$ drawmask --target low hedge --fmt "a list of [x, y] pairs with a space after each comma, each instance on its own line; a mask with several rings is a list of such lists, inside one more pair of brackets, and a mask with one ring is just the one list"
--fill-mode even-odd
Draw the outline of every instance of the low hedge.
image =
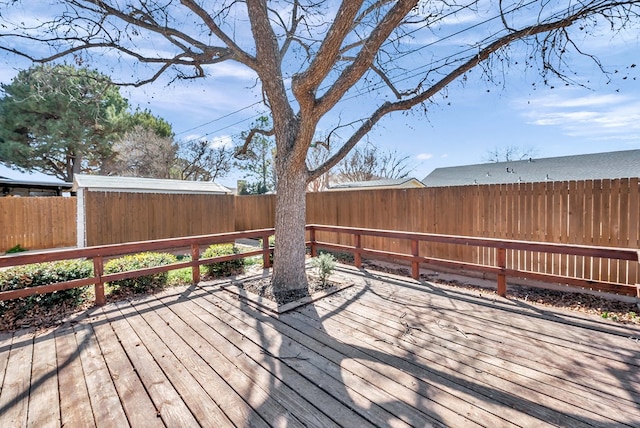
[[[0, 291], [8, 291], [46, 285], [90, 277], [94, 274], [92, 262], [79, 260], [62, 261], [42, 263], [20, 266], [0, 271]], [[64, 303], [73, 306], [79, 306], [86, 300], [89, 287], [81, 287], [36, 295], [23, 298], [0, 302], [0, 314], [11, 308], [23, 312], [38, 305], [43, 308], [49, 308]]]
[[[177, 257], [168, 253], [145, 252], [121, 257], [107, 262], [104, 266], [104, 275], [109, 274], [118, 273], [160, 266], [177, 263]], [[142, 293], [157, 288], [161, 288], [167, 285], [168, 271], [155, 274], [136, 277], [115, 281], [111, 281], [107, 284], [112, 290], [117, 291], [128, 289], [138, 293]]]
[[[203, 271], [207, 274], [215, 277], [230, 276], [244, 272], [244, 259], [240, 258], [234, 260], [205, 264], [203, 266]], [[239, 254], [238, 248], [233, 244], [214, 244], [209, 246], [202, 255], [202, 258], [209, 258], [218, 257], [235, 254]]]

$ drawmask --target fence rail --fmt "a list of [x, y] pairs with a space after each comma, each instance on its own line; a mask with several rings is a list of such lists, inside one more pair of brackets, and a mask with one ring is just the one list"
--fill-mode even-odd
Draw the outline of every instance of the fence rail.
[[[578, 277], [544, 274], [508, 267], [506, 252], [523, 250], [543, 253], [571, 255], [628, 261], [636, 264], [640, 262], [640, 254], [637, 250], [621, 248], [608, 248], [589, 246], [471, 237], [321, 225], [308, 225], [309, 240], [306, 245], [310, 247], [312, 256], [316, 256], [318, 248], [326, 248], [354, 253], [354, 265], [361, 269], [363, 256], [407, 261], [412, 265], [412, 278], [419, 279], [420, 264], [463, 268], [497, 274], [498, 295], [506, 296], [507, 276], [530, 278], [552, 283], [569, 284], [592, 289], [640, 297], [640, 284], [630, 285], [590, 280]], [[268, 268], [270, 264], [269, 236], [273, 235], [275, 229], [267, 228], [258, 230], [120, 244], [65, 250], [49, 251], [0, 257], [0, 268], [43, 262], [84, 258], [93, 260], [94, 272], [92, 277], [42, 286], [0, 292], [0, 301], [91, 285], [95, 285], [95, 303], [102, 306], [106, 301], [104, 287], [105, 282], [152, 274], [191, 266], [193, 283], [200, 282], [200, 264], [218, 262], [258, 255], [262, 255], [264, 266]], [[105, 258], [146, 251], [157, 251], [190, 246], [192, 260], [163, 266], [105, 275], [103, 270]], [[484, 265], [455, 260], [431, 257], [420, 253], [420, 242], [443, 243], [451, 245], [491, 248], [497, 251], [496, 264]], [[233, 242], [243, 238], [262, 238], [262, 248], [251, 252], [204, 259], [200, 257], [200, 247], [204, 245]], [[362, 245], [362, 237], [375, 237], [387, 240], [405, 240], [410, 243], [411, 251], [407, 253], [393, 252], [369, 248]], [[316, 240], [318, 232], [329, 232], [352, 236], [352, 245], [344, 245]]]
[[[75, 259], [92, 259], [95, 273], [91, 277], [41, 286], [0, 292], [0, 301], [91, 285], [95, 285], [95, 304], [102, 305], [106, 302], [104, 286], [106, 282], [147, 275], [188, 267], [192, 268], [192, 281], [197, 284], [200, 280], [200, 265], [213, 262], [219, 262], [259, 255], [263, 255], [263, 266], [270, 267], [270, 251], [268, 237], [274, 234], [274, 228], [257, 230], [206, 235], [100, 246], [88, 247], [80, 249], [73, 249], [42, 251], [25, 254], [8, 255], [0, 257], [0, 268], [10, 267], [36, 263]], [[104, 275], [104, 262], [106, 258], [148, 251], [160, 251], [188, 247], [191, 251], [191, 260], [189, 261], [138, 270]], [[244, 238], [255, 238], [262, 239], [263, 245], [262, 249], [254, 251], [211, 258], [200, 258], [200, 247], [212, 244], [231, 243]]]
[[[497, 274], [498, 295], [506, 296], [506, 276], [531, 279], [560, 284], [568, 284], [590, 289], [640, 297], [640, 284], [630, 285], [596, 280], [588, 278], [541, 273], [508, 266], [507, 251], [525, 251], [548, 254], [566, 255], [632, 262], [637, 266], [640, 261], [640, 251], [632, 249], [549, 243], [449, 235], [394, 231], [373, 229], [318, 225], [307, 225], [310, 235], [310, 244], [312, 256], [316, 255], [318, 247], [354, 253], [354, 265], [360, 269], [363, 256], [409, 261], [412, 267], [412, 278], [419, 279], [420, 264], [461, 268], [482, 272]], [[495, 250], [497, 254], [493, 264], [481, 264], [452, 259], [445, 259], [421, 255], [420, 246], [423, 242], [445, 244], [459, 246], [471, 246]], [[411, 252], [394, 252], [364, 247], [362, 237], [376, 237], [388, 240], [403, 240], [408, 242]], [[315, 240], [318, 232], [328, 232], [351, 236], [352, 245], [343, 245]]]

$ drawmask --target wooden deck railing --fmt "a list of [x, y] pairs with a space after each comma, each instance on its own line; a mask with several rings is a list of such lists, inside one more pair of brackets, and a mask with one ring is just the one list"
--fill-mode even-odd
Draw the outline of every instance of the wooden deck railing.
[[[640, 284], [632, 285], [613, 283], [584, 278], [521, 270], [507, 267], [507, 250], [531, 251], [540, 253], [590, 257], [633, 262], [637, 264], [640, 260], [640, 251], [636, 249], [603, 247], [535, 242], [436, 234], [407, 232], [360, 228], [319, 225], [307, 225], [310, 235], [309, 246], [314, 257], [318, 248], [354, 253], [354, 265], [360, 269], [363, 255], [372, 258], [400, 260], [410, 262], [412, 267], [412, 277], [418, 280], [420, 264], [424, 264], [496, 274], [498, 294], [504, 297], [506, 293], [506, 276], [532, 279], [550, 283], [568, 284], [590, 289], [640, 297]], [[420, 242], [440, 243], [489, 248], [494, 248], [497, 253], [495, 265], [479, 264], [435, 258], [420, 254]], [[412, 254], [396, 253], [367, 248], [363, 248], [361, 244], [363, 236], [391, 239], [401, 239], [410, 241]], [[353, 236], [353, 246], [316, 241], [316, 232], [330, 232], [342, 234], [349, 234]]]
[[[269, 236], [274, 235], [274, 228], [257, 230], [157, 240], [72, 249], [42, 251], [10, 255], [0, 257], [0, 268], [45, 262], [75, 259], [92, 259], [94, 268], [94, 275], [90, 277], [41, 286], [0, 292], [0, 301], [91, 285], [95, 285], [95, 303], [100, 306], [106, 302], [104, 286], [106, 282], [147, 275], [188, 267], [192, 268], [192, 281], [197, 284], [200, 280], [200, 265], [215, 262], [219, 262], [259, 255], [263, 256], [263, 266], [270, 267], [270, 259]], [[105, 260], [113, 257], [149, 251], [157, 251], [170, 250], [179, 248], [190, 248], [191, 254], [191, 260], [172, 264], [126, 272], [109, 274], [105, 275], [103, 269]], [[211, 258], [200, 258], [200, 247], [212, 244], [231, 243], [244, 238], [257, 238], [262, 239], [263, 247], [258, 250]]]
[[[601, 258], [639, 263], [640, 252], [636, 249], [572, 245], [447, 235], [321, 225], [308, 225], [309, 239], [308, 243], [312, 256], [316, 256], [318, 248], [354, 253], [354, 265], [360, 269], [363, 257], [408, 261], [411, 265], [413, 278], [418, 279], [421, 264], [473, 270], [495, 274], [497, 278], [498, 295], [506, 296], [506, 276], [540, 280], [546, 282], [565, 284], [615, 293], [640, 297], [640, 284], [630, 285], [599, 281], [591, 279], [520, 270], [506, 267], [506, 250], [520, 250], [551, 254], [558, 254]], [[0, 268], [45, 262], [83, 258], [93, 260], [94, 276], [42, 286], [0, 292], [0, 301], [91, 285], [95, 285], [95, 303], [102, 306], [105, 302], [104, 284], [108, 282], [188, 267], [192, 268], [192, 283], [200, 282], [200, 265], [210, 263], [262, 255], [264, 267], [269, 267], [271, 250], [268, 238], [275, 233], [273, 228], [266, 229], [139, 242], [73, 249], [56, 250], [0, 256]], [[103, 270], [105, 259], [138, 252], [168, 250], [178, 248], [191, 248], [191, 260], [157, 267], [105, 275]], [[421, 242], [443, 243], [496, 249], [497, 254], [495, 266], [434, 258], [419, 253]], [[242, 253], [212, 258], [200, 258], [200, 248], [209, 244], [231, 243], [244, 238], [262, 238], [262, 249]], [[363, 236], [408, 240], [411, 244], [411, 254], [397, 253], [366, 248], [361, 245]], [[316, 232], [329, 232], [353, 235], [353, 245], [349, 246], [316, 240]]]

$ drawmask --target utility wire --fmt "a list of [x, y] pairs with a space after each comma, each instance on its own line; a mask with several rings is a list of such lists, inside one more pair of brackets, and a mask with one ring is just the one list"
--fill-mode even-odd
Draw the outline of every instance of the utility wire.
[[[478, 50], [477, 46], [471, 46], [460, 51], [454, 53], [430, 63], [406, 71], [390, 79], [394, 84], [414, 78], [418, 76], [422, 70], [429, 68], [436, 69], [438, 63], [443, 64], [450, 60], [459, 57], [458, 62], [466, 58], [461, 56], [468, 52]], [[503, 14], [498, 14], [475, 24], [423, 45], [411, 51], [395, 57], [394, 60], [400, 59], [419, 51], [438, 44], [493, 21], [501, 18]], [[176, 135], [180, 135], [214, 123], [263, 103], [259, 101], [202, 124], [177, 133]], [[468, 4], [439, 17], [435, 20], [427, 23], [407, 33], [406, 35], [412, 34], [458, 13], [463, 10], [470, 8], [473, 4]], [[231, 124], [207, 133], [201, 137], [206, 137], [225, 130], [245, 122], [256, 119], [261, 116], [268, 113], [264, 111], [247, 118], [242, 119]], [[383, 82], [376, 82], [364, 87], [357, 93], [345, 98], [341, 99], [339, 103], [357, 98], [367, 91], [376, 90], [387, 85]], [[507, 14], [531, 5], [537, 2], [532, 0], [525, 4], [515, 5], [513, 9], [504, 13]], [[483, 41], [493, 38], [506, 30], [504, 28], [486, 37]], [[393, 43], [389, 40], [386, 44]]]

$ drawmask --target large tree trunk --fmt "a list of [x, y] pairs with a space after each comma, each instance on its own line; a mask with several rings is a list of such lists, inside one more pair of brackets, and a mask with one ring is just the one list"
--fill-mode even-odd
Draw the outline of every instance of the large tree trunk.
[[278, 177], [276, 197], [275, 230], [276, 235], [274, 261], [272, 284], [276, 295], [299, 289], [307, 289], [308, 285], [305, 270], [305, 236], [306, 214], [306, 177], [305, 172], [293, 167], [289, 162], [283, 161], [288, 166], [278, 168]]

